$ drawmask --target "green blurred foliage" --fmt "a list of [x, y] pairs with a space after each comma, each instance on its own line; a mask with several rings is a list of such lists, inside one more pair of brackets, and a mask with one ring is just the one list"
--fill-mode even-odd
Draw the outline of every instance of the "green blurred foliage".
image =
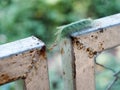
[[119, 7], [120, 0], [0, 0], [0, 43], [3, 43], [15, 40], [26, 37], [31, 35], [35, 35], [37, 37], [41, 39], [47, 44], [54, 40], [55, 36], [54, 35], [55, 30], [56, 32], [56, 27], [60, 25], [66, 24], [83, 18], [91, 17], [96, 18], [105, 16], [120, 12], [120, 5]]
[[50, 82], [50, 90], [64, 90], [64, 85], [63, 80], [61, 75], [59, 75], [59, 72], [58, 74], [56, 69], [54, 69], [55, 71], [50, 70], [49, 72], [50, 80], [49, 78]]
[[[72, 17], [70, 17], [72, 9], [72, 5], [71, 1], [67, 1], [51, 0], [1, 0], [0, 3], [0, 34], [5, 37], [6, 37], [4, 41], [12, 41], [17, 39], [26, 37], [31, 35], [35, 35], [35, 36], [40, 38], [46, 43], [51, 41], [54, 37], [53, 33], [57, 25], [61, 24], [62, 23], [70, 22], [72, 21]], [[66, 4], [67, 3], [69, 4]]]
[[[99, 55], [98, 55], [96, 59], [98, 63], [107, 67], [115, 71], [115, 73], [112, 71], [106, 68], [101, 67], [97, 68], [96, 68], [95, 72], [96, 70], [96, 75], [94, 76], [96, 76], [95, 80], [96, 84], [96, 90], [108, 90], [107, 88], [112, 82], [115, 78], [114, 74], [119, 71], [120, 71], [120, 62], [119, 58], [112, 54], [108, 51], [106, 52], [107, 51], [104, 52]], [[119, 79], [115, 82], [116, 83], [112, 85], [112, 89], [109, 90], [119, 90], [120, 90], [120, 80]], [[118, 77], [120, 74], [120, 73], [118, 73]]]
[[93, 17], [98, 18], [110, 15], [115, 14], [120, 12], [120, 4], [119, 6], [120, 0], [91, 0], [92, 2], [89, 8], [89, 10], [88, 14]]

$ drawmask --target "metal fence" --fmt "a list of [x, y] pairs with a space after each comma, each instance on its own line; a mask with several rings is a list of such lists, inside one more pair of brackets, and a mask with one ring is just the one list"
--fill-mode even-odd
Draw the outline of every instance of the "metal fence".
[[[119, 36], [120, 30], [120, 14], [115, 14], [117, 15], [114, 15], [95, 20], [94, 19], [93, 25], [94, 26], [90, 28], [82, 31], [73, 33], [70, 38], [65, 38], [62, 42], [60, 46], [61, 47], [60, 51], [61, 51], [63, 66], [63, 70], [64, 86], [65, 84], [64, 90], [95, 90], [95, 63], [98, 64], [95, 59], [99, 53], [107, 49], [115, 47], [119, 45], [120, 45], [120, 34]], [[49, 90], [49, 87], [47, 65], [46, 57], [45, 46], [43, 42], [34, 37], [30, 37], [28, 38], [16, 41], [11, 43], [5, 44], [0, 46], [0, 85], [13, 81], [20, 79], [24, 79], [25, 89], [28, 90]], [[115, 80], [118, 79], [117, 74], [118, 72], [114, 72], [116, 77]]]

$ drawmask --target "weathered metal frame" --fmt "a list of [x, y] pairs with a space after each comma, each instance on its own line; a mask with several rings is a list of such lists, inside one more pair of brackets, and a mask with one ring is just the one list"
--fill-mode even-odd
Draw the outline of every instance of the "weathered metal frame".
[[106, 17], [99, 19], [93, 21], [93, 27], [89, 28], [90, 29], [83, 30], [79, 32], [76, 32], [72, 34], [70, 39], [64, 39], [61, 45], [61, 50], [63, 66], [63, 75], [65, 82], [65, 90], [95, 90], [95, 69], [94, 60], [98, 53], [101, 52], [106, 49], [112, 48], [116, 46], [120, 45], [120, 34], [119, 36], [120, 30], [120, 14], [115, 14], [117, 15], [114, 15]]
[[49, 90], [48, 68], [46, 56], [45, 47], [44, 43], [35, 37], [33, 36], [31, 37], [30, 37], [13, 42], [7, 44], [1, 45], [0, 46], [0, 85], [16, 80], [21, 79], [25, 80], [24, 81], [25, 86], [24, 89], [27, 90]]

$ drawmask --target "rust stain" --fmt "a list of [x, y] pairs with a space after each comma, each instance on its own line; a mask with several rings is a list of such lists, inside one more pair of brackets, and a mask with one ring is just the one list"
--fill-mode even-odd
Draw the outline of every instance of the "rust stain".
[[9, 75], [5, 74], [1, 74], [3, 75], [0, 75], [0, 83], [2, 83], [8, 81], [9, 81], [10, 78]]
[[91, 37], [94, 37], [94, 35], [91, 35]]
[[93, 58], [95, 54], [96, 56], [97, 52], [98, 51], [94, 51], [92, 48], [88, 47], [86, 50], [87, 53], [88, 51], [88, 56], [89, 58]]
[[84, 48], [84, 44], [79, 41], [76, 41], [77, 49], [80, 50]]
[[90, 67], [94, 69], [94, 66]]
[[14, 55], [17, 56], [18, 56], [18, 54]]
[[96, 35], [91, 35], [92, 38], [97, 39], [98, 39], [98, 36]]
[[46, 64], [44, 67], [45, 68], [47, 68]]
[[101, 49], [104, 50], [104, 48]]
[[26, 78], [26, 74], [21, 75], [23, 76], [15, 77], [10, 76], [7, 74], [1, 74], [0, 77], [0, 85], [2, 85], [9, 82], [14, 81], [21, 78], [21, 79], [25, 79]]
[[[40, 49], [37, 49], [34, 51], [31, 63], [28, 67], [28, 72], [25, 74], [29, 75], [27, 74], [32, 73], [32, 77], [34, 74], [38, 74], [38, 71], [37, 73], [39, 66], [39, 65], [41, 61], [42, 60], [46, 60], [45, 57], [46, 59], [46, 54], [45, 50], [46, 50], [45, 46], [43, 47], [39, 50]], [[35, 72], [34, 73], [30, 71], [34, 70]], [[45, 69], [47, 66], [44, 66]]]
[[76, 45], [79, 45], [81, 43], [78, 41], [76, 41]]
[[[85, 46], [83, 43], [75, 39], [75, 41], [74, 41], [76, 45], [78, 50], [81, 50], [82, 49], [86, 51], [88, 55], [89, 58], [93, 58], [97, 53], [97, 51], [90, 47]], [[100, 41], [98, 47], [100, 50], [104, 50], [103, 43], [101, 42]], [[97, 39], [98, 39], [98, 36], [96, 35], [91, 35], [92, 38]]]
[[31, 57], [33, 54], [30, 54]]
[[22, 74], [24, 75], [20, 78], [25, 79], [27, 75], [28, 74]]
[[105, 32], [103, 31], [107, 29], [100, 28], [99, 31], [95, 32], [98, 34], [103, 33]]
[[101, 42], [99, 42], [98, 47], [100, 50], [104, 50], [103, 43]]
[[11, 62], [10, 65], [13, 64], [18, 63], [16, 62]]
[[46, 57], [46, 53], [45, 50], [46, 52], [46, 47], [44, 47], [46, 46], [42, 47], [42, 49], [37, 51], [37, 54], [42, 56], [44, 58], [48, 58]]
[[30, 65], [28, 66], [28, 70], [29, 70], [34, 66]]
[[103, 33], [105, 31], [102, 29], [98, 32]]
[[28, 52], [32, 53], [35, 51], [32, 50]]
[[[78, 50], [81, 50], [82, 48], [82, 50], [87, 52], [89, 58], [93, 58], [95, 54], [96, 56], [97, 52], [98, 51], [96, 51], [90, 47], [85, 46], [82, 42], [78, 41], [75, 37], [73, 44], [73, 46], [75, 41], [75, 45], [76, 45]], [[97, 38], [99, 37], [95, 35], [91, 35], [91, 37]]]
[[63, 48], [62, 47], [60, 51], [62, 55], [63, 54], [65, 53]]
[[98, 39], [98, 36], [95, 36], [95, 39]]

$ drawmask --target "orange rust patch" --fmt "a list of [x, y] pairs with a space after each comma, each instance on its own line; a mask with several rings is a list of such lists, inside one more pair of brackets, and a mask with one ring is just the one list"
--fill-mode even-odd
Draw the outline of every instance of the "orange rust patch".
[[87, 53], [88, 51], [88, 57], [91, 58], [98, 53], [96, 52], [98, 51], [94, 51], [92, 48], [88, 47], [86, 50]]
[[46, 57], [46, 53], [45, 50], [46, 52], [46, 47], [45, 46], [43, 47], [42, 48], [40, 51], [38, 49], [37, 54], [42, 56], [44, 58], [48, 58]]
[[19, 77], [11, 77], [7, 74], [1, 74], [0, 77], [0, 85], [2, 85], [6, 83], [14, 81], [21, 78], [21, 79], [25, 79], [26, 78], [26, 74], [23, 75]]
[[3, 75], [0, 75], [0, 85], [4, 84], [5, 83], [12, 81], [11, 80], [9, 76], [10, 75], [5, 74], [1, 74]]
[[78, 41], [76, 41], [77, 49], [79, 50], [84, 48], [84, 47], [83, 43], [81, 43]]

